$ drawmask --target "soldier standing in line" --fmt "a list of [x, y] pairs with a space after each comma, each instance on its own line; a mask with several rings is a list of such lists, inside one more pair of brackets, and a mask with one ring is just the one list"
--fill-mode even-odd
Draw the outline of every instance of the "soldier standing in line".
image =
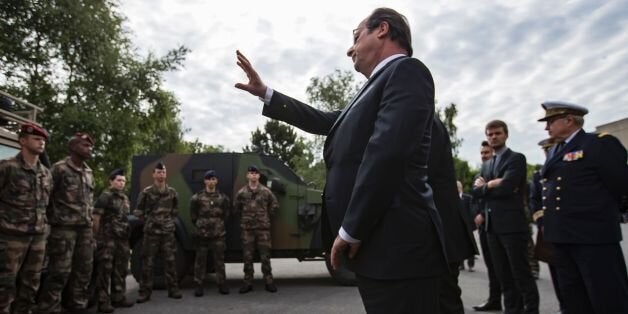
[[230, 206], [230, 201], [228, 197], [216, 189], [218, 181], [214, 170], [208, 170], [204, 176], [204, 180], [205, 188], [194, 195], [190, 201], [190, 210], [192, 221], [197, 228], [198, 242], [196, 253], [194, 269], [194, 280], [197, 286], [195, 290], [195, 296], [199, 297], [203, 295], [203, 284], [207, 270], [207, 257], [210, 247], [213, 254], [218, 291], [222, 294], [229, 294], [229, 289], [225, 283], [226, 276], [225, 275], [224, 254], [225, 248], [225, 222]]
[[106, 313], [112, 313], [115, 307], [131, 307], [135, 303], [126, 299], [125, 295], [126, 289], [126, 280], [129, 258], [128, 225], [129, 201], [124, 192], [126, 178], [122, 169], [115, 169], [109, 176], [109, 188], [103, 192], [94, 204], [94, 233], [97, 240], [96, 263], [96, 290], [98, 301], [98, 311]]
[[271, 191], [266, 187], [259, 183], [260, 175], [259, 170], [256, 166], [252, 165], [248, 167], [247, 176], [248, 184], [239, 190], [235, 199], [235, 212], [240, 215], [240, 222], [243, 251], [244, 273], [244, 281], [243, 285], [239, 291], [241, 294], [249, 292], [253, 290], [252, 284], [254, 271], [253, 266], [253, 257], [256, 246], [259, 253], [262, 266], [262, 270], [265, 282], [265, 289], [270, 292], [276, 292], [277, 289], [273, 281], [270, 259], [271, 239], [271, 219], [278, 205], [277, 200]]
[[153, 172], [154, 183], [146, 188], [139, 194], [137, 208], [134, 212], [135, 216], [144, 220], [144, 228], [142, 266], [142, 273], [137, 303], [143, 303], [149, 301], [152, 291], [154, 258], [160, 251], [163, 255], [166, 281], [168, 288], [168, 298], [181, 299], [182, 295], [179, 289], [175, 258], [176, 252], [175, 224], [178, 208], [178, 198], [176, 190], [166, 184], [167, 174], [165, 164], [158, 162]]
[[63, 302], [69, 309], [70, 313], [86, 313], [88, 302], [88, 286], [91, 279], [94, 247], [93, 237], [92, 220], [94, 181], [91, 169], [85, 164], [86, 160], [91, 158], [94, 141], [87, 133], [76, 133], [68, 142], [70, 156], [54, 164], [52, 168], [52, 173], [54, 186], [47, 212], [48, 220], [51, 228], [46, 249], [49, 258], [48, 269], [48, 274], [43, 283], [38, 302], [38, 311], [42, 313], [61, 313], [61, 303], [62, 293], [67, 286], [67, 293], [68, 299]]
[[36, 293], [39, 287], [41, 271], [45, 255], [46, 235], [46, 218], [45, 213], [52, 187], [52, 177], [50, 171], [39, 162], [39, 155], [43, 153], [48, 135], [46, 131], [36, 125], [24, 124], [21, 128], [19, 135], [21, 150], [15, 157], [0, 161], [0, 313], [9, 314], [12, 305], [12, 313], [29, 313], [34, 305]]

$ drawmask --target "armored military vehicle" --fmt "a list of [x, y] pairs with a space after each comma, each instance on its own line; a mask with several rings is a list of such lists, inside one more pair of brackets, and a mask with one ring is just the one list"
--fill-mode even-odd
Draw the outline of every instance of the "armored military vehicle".
[[21, 125], [25, 123], [31, 123], [36, 124], [37, 114], [43, 110], [43, 109], [26, 101], [0, 90], [0, 159], [3, 159], [15, 156], [19, 152], [20, 148], [17, 134]]
[[[355, 283], [355, 275], [346, 269], [334, 270], [330, 267], [329, 261], [321, 240], [321, 191], [308, 188], [305, 182], [280, 160], [275, 157], [250, 153], [205, 153], [201, 154], [170, 154], [159, 156], [135, 156], [132, 161], [131, 186], [130, 196], [131, 208], [135, 208], [140, 190], [153, 183], [152, 174], [156, 164], [161, 161], [166, 165], [168, 173], [167, 183], [177, 190], [179, 198], [179, 209], [176, 224], [177, 251], [176, 260], [178, 274], [181, 279], [193, 271], [195, 243], [195, 227], [191, 221], [189, 203], [191, 195], [204, 188], [203, 176], [207, 170], [214, 169], [219, 180], [218, 188], [232, 200], [239, 189], [247, 184], [246, 177], [247, 167], [253, 164], [258, 166], [261, 176], [260, 181], [274, 193], [280, 203], [272, 222], [272, 258], [296, 258], [300, 261], [320, 260], [326, 259], [329, 272], [339, 283], [347, 285]], [[239, 220], [234, 215], [230, 215], [225, 222], [226, 232], [226, 243], [225, 262], [242, 262]], [[142, 222], [130, 215], [130, 245], [132, 249], [131, 272], [138, 281], [141, 275], [142, 229]], [[157, 259], [155, 267], [155, 286], [163, 285], [163, 267]]]

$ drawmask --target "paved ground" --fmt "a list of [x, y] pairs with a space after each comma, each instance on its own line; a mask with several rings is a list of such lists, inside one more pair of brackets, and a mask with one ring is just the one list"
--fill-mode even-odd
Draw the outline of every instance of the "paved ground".
[[[255, 291], [241, 296], [237, 291], [240, 287], [242, 272], [242, 264], [227, 264], [228, 283], [232, 294], [225, 296], [218, 294], [213, 283], [208, 284], [205, 297], [197, 298], [193, 296], [193, 284], [189, 277], [182, 285], [184, 296], [181, 300], [168, 299], [164, 290], [155, 291], [150, 302], [137, 305], [129, 309], [118, 309], [115, 313], [175, 313], [179, 314], [196, 313], [341, 313], [365, 313], [356, 287], [340, 287], [330, 278], [323, 262], [299, 262], [294, 259], [273, 259], [272, 263], [279, 292], [274, 294], [266, 292], [259, 276], [260, 272], [259, 264], [255, 265], [256, 274]], [[467, 313], [474, 313], [470, 306], [481, 303], [487, 298], [488, 286], [486, 271], [482, 257], [477, 258], [475, 272], [462, 271], [460, 277], [460, 285], [463, 291], [463, 299]], [[540, 278], [537, 282], [541, 298], [540, 310], [542, 314], [555, 313], [558, 308], [546, 264], [541, 263], [541, 271]], [[127, 281], [129, 285], [129, 295], [133, 298], [137, 298], [137, 283], [130, 276]], [[628, 255], [628, 244], [623, 240], [624, 255]], [[628, 225], [622, 225], [624, 235], [628, 235]]]

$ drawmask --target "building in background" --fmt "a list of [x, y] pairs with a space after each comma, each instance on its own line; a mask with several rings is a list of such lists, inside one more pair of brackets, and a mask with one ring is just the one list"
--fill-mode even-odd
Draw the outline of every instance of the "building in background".
[[618, 138], [623, 145], [628, 148], [628, 117], [616, 121], [597, 126], [595, 131], [598, 133], [602, 133], [604, 132], [612, 135]]

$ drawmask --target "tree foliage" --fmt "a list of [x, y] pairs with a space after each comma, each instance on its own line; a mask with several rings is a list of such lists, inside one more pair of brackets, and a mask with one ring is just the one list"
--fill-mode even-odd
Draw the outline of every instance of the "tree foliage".
[[443, 108], [436, 108], [436, 115], [445, 125], [447, 129], [449, 135], [452, 148], [452, 153], [454, 157], [458, 157], [459, 148], [463, 142], [463, 138], [458, 138], [457, 133], [457, 127], [454, 122], [454, 120], [458, 113], [457, 107], [455, 103], [451, 103], [450, 105]]
[[265, 124], [263, 130], [257, 129], [251, 133], [251, 146], [248, 145], [243, 148], [243, 152], [254, 152], [278, 157], [292, 169], [296, 168], [297, 163], [301, 164], [306, 161], [311, 159], [311, 154], [307, 148], [302, 138], [296, 134], [293, 127], [276, 120], [268, 120]]
[[45, 108], [38, 121], [52, 134], [48, 146], [48, 153], [53, 161], [60, 159], [66, 154], [67, 139], [75, 132], [82, 131], [92, 134], [95, 139], [94, 158], [90, 163], [101, 186], [104, 179], [104, 174], [116, 167], [128, 167], [132, 156], [138, 154], [156, 154], [185, 151], [190, 147], [182, 139], [184, 131], [178, 118], [180, 104], [172, 93], [162, 87], [162, 73], [178, 69], [182, 64], [189, 50], [181, 45], [162, 56], [152, 54], [142, 57], [136, 54], [128, 33], [123, 27], [124, 17], [119, 13], [116, 1], [98, 0], [7, 0], [0, 3], [0, 88]]

